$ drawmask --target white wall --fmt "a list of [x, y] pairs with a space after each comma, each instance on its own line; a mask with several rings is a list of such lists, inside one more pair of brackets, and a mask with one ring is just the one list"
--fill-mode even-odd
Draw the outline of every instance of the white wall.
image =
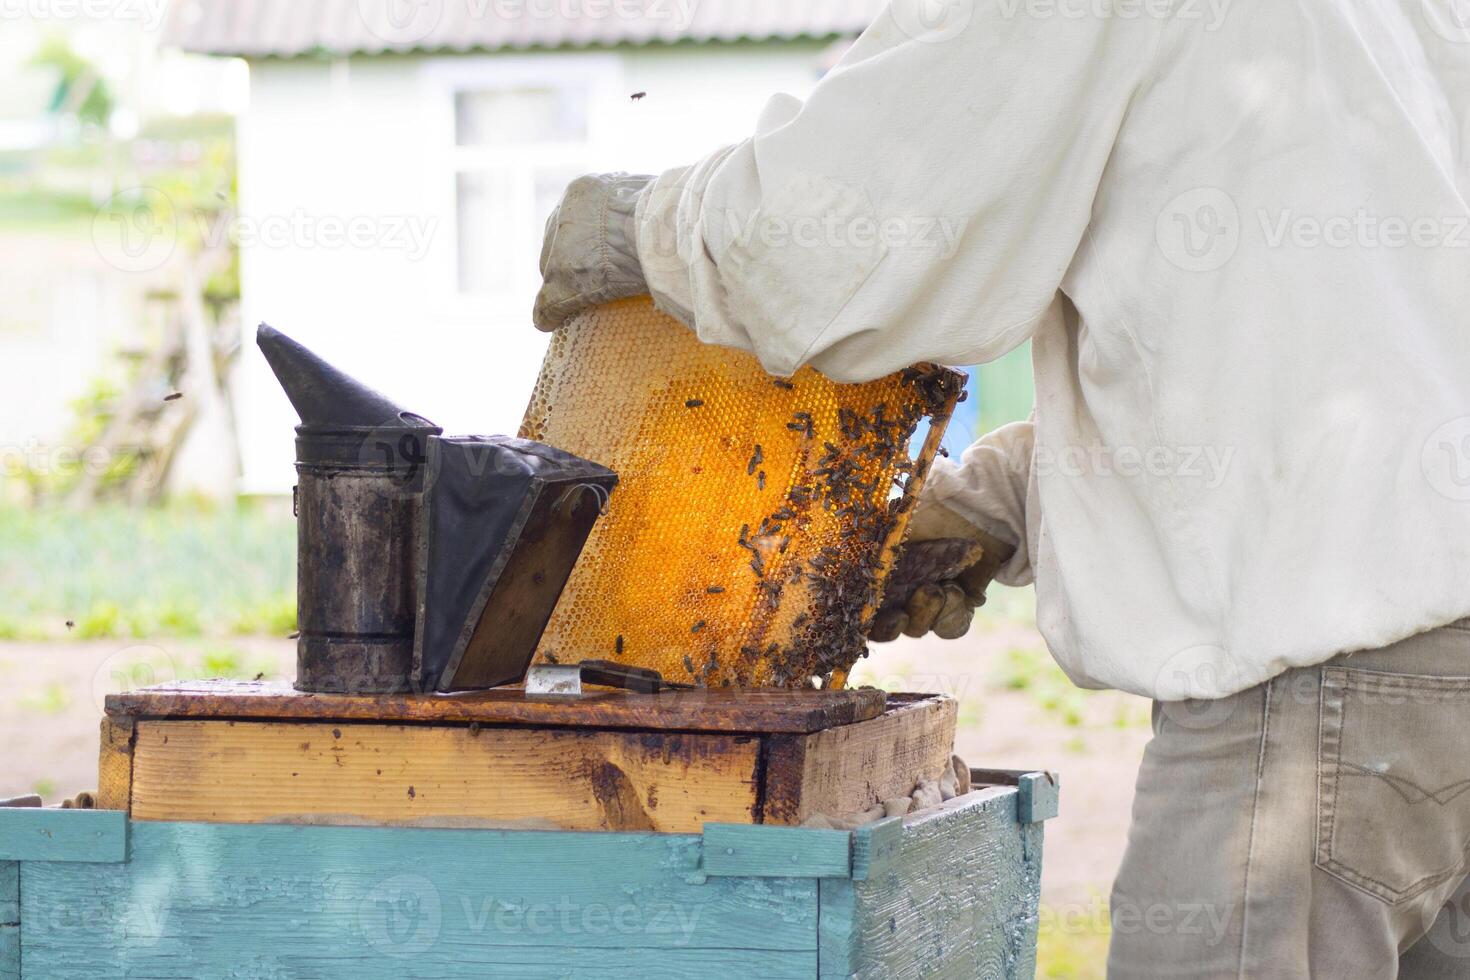
[[[244, 323], [269, 322], [452, 432], [514, 432], [533, 383], [546, 339], [529, 324], [542, 216], [507, 218], [509, 284], [495, 295], [461, 296], [456, 278], [454, 87], [584, 74], [593, 81], [588, 142], [560, 162], [580, 170], [663, 170], [748, 135], [765, 100], [778, 90], [804, 97], [816, 80], [823, 44], [805, 42], [769, 45], [692, 46], [593, 51], [252, 63], [250, 104], [240, 123], [240, 181]], [[245, 493], [284, 492], [293, 484], [293, 413], [258, 354], [251, 349], [241, 359], [239, 413]], [[353, 223], [365, 240], [355, 247], [322, 237]]]

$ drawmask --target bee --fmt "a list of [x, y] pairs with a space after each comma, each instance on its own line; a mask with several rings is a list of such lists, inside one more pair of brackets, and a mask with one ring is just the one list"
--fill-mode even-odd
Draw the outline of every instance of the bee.
[[788, 381], [781, 379], [773, 379], [772, 384], [779, 388], [789, 391], [794, 390], [795, 385]]
[[747, 465], [747, 475], [753, 475], [758, 466], [764, 461], [763, 450], [760, 444], [756, 444], [754, 451]]
[[615, 652], [618, 654], [622, 654], [624, 650], [624, 637], [621, 635], [617, 635], [615, 639]]
[[715, 585], [713, 585], [706, 588], [706, 594], [719, 594], [725, 592], [724, 587]]
[[702, 399], [693, 398], [685, 401], [685, 407], [691, 409], [701, 407], [704, 403]]
[[758, 490], [764, 491], [766, 484], [766, 475], [764, 470], [761, 470], [757, 476], [757, 480]]
[[647, 93], [644, 91], [640, 91], [630, 94], [630, 100], [635, 101], [639, 101], [646, 97]]
[[692, 626], [690, 632], [693, 633], [698, 633], [705, 627], [706, 621], [701, 619], [695, 622]]

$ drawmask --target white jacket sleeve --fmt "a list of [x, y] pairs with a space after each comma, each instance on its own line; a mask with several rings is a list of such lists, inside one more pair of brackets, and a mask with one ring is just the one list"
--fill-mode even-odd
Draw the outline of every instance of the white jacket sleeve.
[[1030, 420], [1005, 425], [987, 434], [963, 453], [960, 463], [941, 458], [934, 461], [922, 492], [924, 503], [941, 505], [993, 537], [1016, 547], [1016, 551], [997, 573], [996, 580], [1011, 586], [1029, 585], [1035, 577], [1029, 552], [1031, 536], [1028, 532], [1028, 498], [1034, 459], [1034, 424]]
[[766, 104], [753, 137], [659, 178], [638, 206], [638, 248], [650, 289], [659, 306], [691, 324], [703, 341], [753, 351], [770, 372], [788, 375], [806, 363], [841, 381], [868, 380], [923, 360], [962, 364], [990, 361], [1025, 341], [1051, 302], [1089, 223], [1094, 195], [1133, 93], [1148, 71], [1162, 16], [1069, 15], [1062, 4], [1045, 11], [1017, 0], [976, 0], [948, 8], [964, 24], [923, 32], [919, 0], [894, 0], [805, 102], [779, 95]]

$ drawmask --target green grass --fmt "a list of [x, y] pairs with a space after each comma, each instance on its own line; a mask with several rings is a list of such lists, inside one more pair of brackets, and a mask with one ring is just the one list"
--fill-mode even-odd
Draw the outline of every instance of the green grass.
[[1087, 723], [1086, 709], [1090, 693], [1074, 686], [1045, 650], [1021, 648], [1012, 648], [1006, 653], [993, 682], [998, 688], [1023, 692], [1050, 718], [1069, 728], [1081, 728]]
[[280, 507], [253, 505], [211, 507], [184, 504], [143, 510], [111, 505], [84, 510], [0, 507], [0, 639], [76, 638], [81, 639], [135, 638], [267, 633], [285, 636], [295, 627], [295, 526], [289, 512]]
[[20, 706], [26, 711], [49, 716], [62, 714], [72, 703], [71, 692], [61, 682], [51, 682], [40, 690], [24, 694], [20, 700]]
[[1110, 931], [1104, 905], [1095, 909], [1079, 909], [1077, 915], [1064, 915], [1058, 910], [1043, 907], [1038, 941], [1037, 976], [1046, 980], [1104, 980]]

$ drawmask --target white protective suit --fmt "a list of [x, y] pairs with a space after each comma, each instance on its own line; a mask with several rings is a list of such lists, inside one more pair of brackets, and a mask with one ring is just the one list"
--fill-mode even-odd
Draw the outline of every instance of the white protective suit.
[[753, 351], [776, 374], [808, 364], [840, 380], [872, 379], [924, 358], [958, 364], [989, 361], [1032, 339], [1037, 396], [1034, 420], [987, 435], [956, 464], [939, 463], [928, 492], [997, 537], [1023, 545], [999, 580], [1036, 584], [1039, 628], [1074, 681], [1166, 699], [1223, 696], [1344, 651], [1378, 647], [1470, 614], [1470, 23], [1461, 0], [953, 0], [929, 23], [921, 0], [901, 0], [882, 15], [807, 100], [771, 99], [752, 138], [661, 177], [638, 205], [638, 249], [653, 296], [710, 342]]

